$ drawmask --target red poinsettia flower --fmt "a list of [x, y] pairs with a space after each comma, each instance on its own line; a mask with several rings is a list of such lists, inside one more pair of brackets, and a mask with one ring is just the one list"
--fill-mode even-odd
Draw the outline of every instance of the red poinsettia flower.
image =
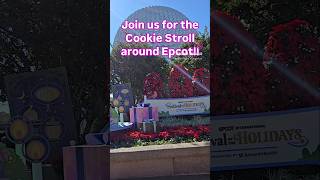
[[170, 136], [169, 132], [167, 131], [163, 131], [159, 133], [159, 137], [164, 139], [168, 139]]
[[192, 139], [201, 140], [201, 137], [205, 136], [208, 137], [210, 136], [209, 126], [207, 125], [201, 125], [195, 127], [189, 126], [169, 127], [165, 130], [158, 133], [145, 133], [140, 131], [132, 130], [121, 132], [119, 133], [115, 132], [111, 133], [110, 139], [111, 143], [112, 144], [120, 142], [126, 142], [142, 140], [145, 141], [155, 141], [160, 139], [165, 140], [167, 140], [171, 138], [188, 138]]
[[241, 40], [229, 31], [218, 22], [224, 22], [230, 28], [237, 32], [237, 34], [246, 39], [248, 42], [257, 47], [257, 44], [255, 40], [245, 29], [237, 18], [218, 11], [215, 11], [212, 25], [215, 32], [211, 40], [212, 47], [211, 49], [213, 56], [213, 70], [211, 73], [211, 97], [212, 95], [211, 103], [211, 107], [214, 114], [225, 114], [248, 113], [266, 111], [266, 70], [265, 70], [262, 62], [257, 58], [252, 50], [243, 44]]
[[269, 86], [268, 91], [268, 104], [270, 104], [272, 110], [280, 110], [300, 107], [304, 107], [317, 105], [317, 100], [311, 95], [304, 91], [295, 84], [294, 84], [285, 76], [272, 66], [272, 62], [276, 62], [311, 85], [316, 89], [320, 89], [320, 63], [319, 59], [320, 49], [319, 36], [313, 31], [313, 27], [307, 22], [302, 20], [297, 19], [287, 23], [275, 26], [269, 34], [269, 38], [265, 47], [264, 62], [269, 69], [268, 76], [268, 82]]
[[169, 96], [171, 97], [178, 98], [185, 97], [189, 97], [193, 96], [193, 86], [192, 81], [188, 75], [187, 76], [188, 71], [186, 68], [181, 65], [175, 65], [171, 70], [170, 72], [168, 86], [169, 86], [170, 94]]
[[134, 131], [129, 133], [129, 137], [133, 139], [139, 139], [141, 136], [141, 132], [137, 131]]
[[[211, 93], [208, 91], [210, 88], [210, 71], [205, 68], [199, 68], [195, 70], [192, 79], [193, 77], [194, 94], [196, 96], [208, 95]], [[207, 88], [207, 90], [203, 88]], [[201, 87], [203, 86], [205, 87]]]
[[145, 95], [150, 99], [163, 97], [163, 82], [159, 73], [155, 72], [154, 72], [147, 75], [144, 80], [144, 95]]

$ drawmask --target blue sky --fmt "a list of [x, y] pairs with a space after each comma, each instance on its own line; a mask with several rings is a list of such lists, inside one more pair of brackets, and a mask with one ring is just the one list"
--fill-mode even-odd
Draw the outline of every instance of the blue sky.
[[123, 21], [134, 12], [145, 7], [149, 6], [153, 6], [157, 5], [170, 7], [177, 10], [182, 13], [192, 21], [197, 21], [200, 25], [199, 31], [202, 32], [205, 26], [210, 27], [210, 0], [112, 0], [110, 5], [111, 9], [110, 16], [111, 14], [110, 35], [110, 42], [113, 42], [118, 29]]

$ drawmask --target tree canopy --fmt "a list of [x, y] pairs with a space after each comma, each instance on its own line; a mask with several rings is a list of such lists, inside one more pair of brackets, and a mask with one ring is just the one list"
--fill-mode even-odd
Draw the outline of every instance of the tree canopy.
[[162, 79], [165, 80], [167, 79], [167, 75], [170, 71], [168, 61], [167, 63], [163, 57], [155, 56], [149, 56], [151, 57], [143, 56], [121, 56], [121, 49], [138, 48], [150, 48], [150, 46], [146, 44], [139, 44], [119, 43], [112, 49], [111, 58], [111, 83], [130, 83], [133, 91], [135, 104], [143, 100], [143, 87], [144, 83], [143, 81], [147, 74], [154, 72], [160, 73]]
[[[89, 1], [69, 1], [59, 0], [55, 1], [25, 0], [4, 0], [0, 2], [0, 62], [1, 75], [0, 82], [0, 93], [2, 101], [6, 100], [6, 92], [4, 91], [3, 78], [9, 74], [41, 69], [46, 69], [61, 66], [65, 66], [68, 72], [68, 78], [75, 117], [79, 124], [84, 120], [88, 122], [84, 132], [89, 132], [91, 123], [94, 119], [98, 118], [102, 124], [106, 123], [106, 117], [100, 107], [105, 107], [105, 101], [97, 101], [97, 99], [107, 99], [106, 92], [106, 82], [107, 77], [105, 59], [107, 53], [105, 44], [107, 28], [106, 21], [106, 2], [97, 0]], [[12, 42], [7, 42], [9, 37]]]

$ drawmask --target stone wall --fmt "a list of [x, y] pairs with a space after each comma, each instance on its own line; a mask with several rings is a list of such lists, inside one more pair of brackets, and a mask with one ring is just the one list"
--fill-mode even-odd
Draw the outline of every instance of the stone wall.
[[210, 146], [209, 142], [202, 142], [200, 143], [189, 143], [177, 144], [159, 145], [127, 148], [123, 148], [111, 150], [110, 165], [111, 179], [114, 180], [118, 179], [135, 178], [169, 176], [183, 175], [204, 174], [210, 174]]

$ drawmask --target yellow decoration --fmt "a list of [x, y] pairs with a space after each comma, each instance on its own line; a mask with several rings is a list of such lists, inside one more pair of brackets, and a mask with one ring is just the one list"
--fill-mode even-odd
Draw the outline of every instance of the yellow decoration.
[[129, 106], [129, 101], [127, 100], [125, 100], [124, 104], [126, 105], [124, 106]]
[[35, 94], [36, 98], [44, 102], [49, 103], [55, 100], [60, 97], [61, 93], [57, 88], [49, 86], [46, 86], [42, 87], [36, 90]]
[[29, 110], [27, 110], [23, 113], [23, 117], [30, 121], [37, 121], [38, 119], [38, 114], [32, 107], [31, 105], [28, 109]]
[[33, 160], [40, 160], [45, 155], [46, 149], [45, 145], [41, 142], [37, 140], [32, 140], [34, 141], [29, 142], [26, 147], [26, 153], [27, 157]]
[[121, 92], [121, 93], [126, 94], [130, 93], [129, 92], [129, 90], [127, 89], [123, 89]]
[[10, 132], [11, 137], [15, 140], [22, 140], [27, 136], [29, 132], [28, 133], [29, 129], [27, 123], [21, 120], [17, 120], [15, 121], [11, 124], [9, 132]]
[[45, 132], [46, 136], [50, 139], [57, 139], [55, 140], [59, 139], [63, 131], [62, 127], [60, 123], [56, 121], [57, 122], [48, 122], [45, 127]]
[[122, 106], [119, 107], [119, 112], [122, 113], [124, 112], [124, 107]]
[[116, 108], [117, 107], [119, 106], [119, 102], [116, 98], [113, 102], [113, 104]]

